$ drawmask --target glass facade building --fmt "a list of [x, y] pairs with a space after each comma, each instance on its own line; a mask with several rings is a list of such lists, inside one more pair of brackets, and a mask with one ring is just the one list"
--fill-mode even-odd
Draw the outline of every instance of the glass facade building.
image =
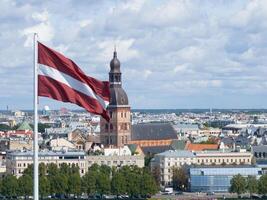
[[228, 192], [230, 187], [230, 182], [233, 176], [239, 174], [246, 177], [249, 176], [255, 176], [258, 178], [260, 177], [262, 173], [262, 169], [258, 167], [248, 166], [219, 166], [221, 167], [215, 166], [211, 166], [207, 167], [200, 167], [190, 168], [190, 187], [192, 192]]

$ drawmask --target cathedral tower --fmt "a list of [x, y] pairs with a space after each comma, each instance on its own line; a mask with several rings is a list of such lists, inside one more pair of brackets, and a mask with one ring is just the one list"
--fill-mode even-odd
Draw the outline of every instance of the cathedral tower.
[[100, 125], [100, 137], [101, 143], [105, 145], [103, 146], [120, 147], [124, 145], [128, 143], [131, 139], [131, 116], [130, 107], [127, 95], [125, 91], [123, 90], [122, 85], [121, 77], [122, 75], [120, 69], [120, 62], [117, 57], [117, 53], [115, 49], [114, 53], [113, 58], [110, 63], [109, 81], [110, 83], [110, 92], [111, 98], [110, 103], [107, 109], [109, 113], [110, 117], [110, 122], [108, 122], [103, 118], [101, 116]]

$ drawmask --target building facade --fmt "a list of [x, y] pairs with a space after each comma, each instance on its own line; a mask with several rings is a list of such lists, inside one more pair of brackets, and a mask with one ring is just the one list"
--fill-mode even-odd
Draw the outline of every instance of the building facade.
[[92, 166], [94, 164], [102, 165], [106, 165], [112, 168], [113, 167], [132, 166], [137, 166], [141, 168], [144, 167], [144, 156], [140, 155], [113, 155], [107, 156], [103, 155], [100, 155], [96, 156], [87, 156], [88, 167]]
[[251, 165], [253, 155], [249, 152], [218, 152], [220, 151], [212, 152], [194, 152], [186, 150], [170, 150], [155, 155], [153, 161], [152, 159], [151, 166], [152, 170], [157, 167], [160, 171], [161, 181], [161, 185], [166, 186], [172, 185], [172, 177], [173, 173], [172, 169], [175, 167], [190, 166], [216, 166], [220, 167], [232, 165], [238, 166], [239, 165]]
[[152, 171], [156, 168], [158, 168], [160, 172], [160, 177], [162, 187], [163, 186], [167, 186], [172, 185], [173, 169], [175, 167], [180, 167], [184, 165], [191, 165], [196, 163], [196, 158], [195, 154], [189, 151], [184, 150], [178, 151], [170, 150], [155, 155], [153, 161], [152, 159], [151, 165]]
[[259, 145], [257, 146], [252, 146], [252, 152], [256, 159], [259, 160], [267, 160], [267, 145]]
[[120, 147], [128, 143], [131, 139], [131, 115], [130, 106], [128, 101], [128, 97], [126, 93], [122, 87], [122, 81], [121, 77], [122, 75], [120, 69], [120, 62], [117, 57], [117, 53], [118, 52], [114, 51], [114, 56], [110, 63], [109, 81], [110, 83], [110, 92], [111, 98], [109, 106], [107, 108], [110, 118], [110, 122], [108, 122], [103, 118], [101, 116], [100, 125], [100, 137], [101, 143], [105, 146]]
[[[43, 152], [39, 152], [39, 163], [43, 163], [46, 165], [52, 163], [56, 164], [59, 168], [63, 162], [71, 166], [74, 164], [75, 166], [79, 167], [80, 173], [81, 176], [85, 174], [86, 173], [88, 169], [87, 162], [85, 157], [85, 153], [80, 151], [67, 152], [59, 151], [60, 152], [52, 151], [47, 151]], [[29, 165], [33, 164], [33, 152], [31, 151], [15, 151], [11, 152], [8, 152], [6, 156], [6, 172], [9, 174], [16, 175], [14, 176], [18, 177], [22, 176], [23, 172]]]
[[201, 165], [244, 165], [250, 165], [252, 162], [253, 155], [249, 152], [228, 152], [212, 151], [209, 151], [205, 152], [196, 152], [197, 162], [196, 164]]
[[197, 167], [193, 167], [189, 169], [190, 173], [190, 187], [192, 192], [228, 192], [230, 187], [230, 182], [234, 175], [240, 174], [241, 175], [245, 177], [250, 176], [254, 176], [257, 178], [261, 177], [262, 172], [261, 168], [257, 167], [249, 166], [227, 166], [223, 167], [213, 166], [208, 167], [206, 166], [201, 166]]

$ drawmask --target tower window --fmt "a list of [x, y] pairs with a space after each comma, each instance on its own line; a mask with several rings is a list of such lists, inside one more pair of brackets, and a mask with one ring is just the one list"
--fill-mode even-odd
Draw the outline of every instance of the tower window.
[[115, 78], [115, 82], [119, 82], [119, 76], [116, 75]]

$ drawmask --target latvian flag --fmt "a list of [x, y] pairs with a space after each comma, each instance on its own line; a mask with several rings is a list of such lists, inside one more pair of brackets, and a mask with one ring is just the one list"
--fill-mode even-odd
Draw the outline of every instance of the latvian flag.
[[39, 42], [38, 43], [38, 61], [39, 65], [38, 72], [38, 96], [48, 97], [60, 101], [65, 102], [69, 102], [75, 104], [84, 108], [89, 112], [96, 114], [102, 115], [109, 122], [109, 117], [106, 108], [109, 103], [110, 97], [109, 82], [105, 81], [100, 81], [86, 75], [72, 60], [67, 58], [61, 54], [46, 46]]

